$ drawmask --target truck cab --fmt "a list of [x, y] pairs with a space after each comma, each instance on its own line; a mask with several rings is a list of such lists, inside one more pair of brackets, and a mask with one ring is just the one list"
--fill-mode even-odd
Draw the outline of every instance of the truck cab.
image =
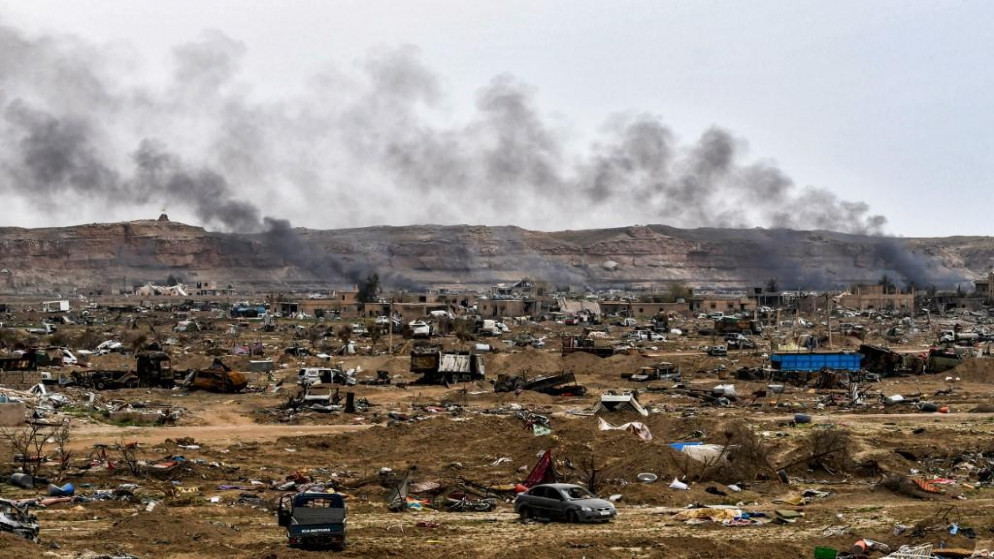
[[329, 548], [336, 551], [344, 550], [346, 543], [346, 531], [347, 509], [343, 495], [336, 493], [299, 493], [294, 495], [285, 495], [280, 499], [277, 512], [278, 524], [286, 529], [290, 546], [311, 549], [324, 549]]
[[161, 351], [141, 351], [136, 356], [136, 372], [139, 379], [139, 387], [160, 387], [171, 388], [175, 383], [174, 373], [171, 367], [171, 361], [169, 355]]

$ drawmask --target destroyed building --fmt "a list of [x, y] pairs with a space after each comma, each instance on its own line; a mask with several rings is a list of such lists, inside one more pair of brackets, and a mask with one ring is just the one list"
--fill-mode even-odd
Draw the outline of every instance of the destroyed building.
[[915, 304], [915, 289], [902, 289], [888, 285], [878, 285], [856, 284], [840, 296], [838, 302], [843, 307], [862, 311], [869, 310], [898, 310], [908, 312], [914, 312]]

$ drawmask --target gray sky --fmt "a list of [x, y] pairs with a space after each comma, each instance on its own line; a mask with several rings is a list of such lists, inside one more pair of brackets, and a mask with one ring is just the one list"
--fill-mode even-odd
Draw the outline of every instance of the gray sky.
[[[166, 83], [172, 49], [214, 28], [245, 46], [238, 79], [254, 99], [284, 101], [306, 87], [311, 77], [332, 67], [348, 72], [376, 50], [415, 44], [422, 63], [438, 77], [443, 117], [458, 120], [472, 113], [480, 89], [504, 72], [531, 86], [543, 118], [573, 146], [588, 146], [613, 114], [634, 111], [659, 116], [682, 143], [692, 143], [711, 126], [718, 125], [749, 145], [744, 162], [771, 161], [800, 186], [824, 187], [845, 200], [868, 202], [872, 212], [887, 216], [886, 232], [906, 236], [990, 234], [987, 191], [994, 170], [992, 113], [987, 106], [993, 75], [989, 60], [994, 42], [989, 31], [994, 4], [987, 2], [831, 2], [523, 1], [482, 2], [282, 1], [14, 1], [0, 0], [0, 22], [29, 35], [68, 33], [116, 52], [129, 51], [141, 62], [131, 79]], [[643, 214], [626, 220], [623, 211], [597, 224], [646, 223]], [[282, 208], [298, 225], [329, 226]], [[396, 221], [367, 215], [347, 225]], [[40, 225], [46, 221], [37, 216], [9, 224]], [[111, 213], [99, 217], [137, 218]]]

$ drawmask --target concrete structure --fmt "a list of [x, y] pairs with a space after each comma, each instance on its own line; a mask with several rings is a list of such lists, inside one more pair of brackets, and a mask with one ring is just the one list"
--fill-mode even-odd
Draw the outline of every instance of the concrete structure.
[[695, 313], [706, 313], [721, 312], [727, 314], [732, 313], [751, 312], [757, 308], [756, 300], [744, 295], [695, 295], [690, 303], [690, 310]]
[[989, 272], [985, 279], [977, 280], [975, 282], [975, 295], [981, 296], [986, 300], [994, 300], [994, 272]]
[[602, 301], [600, 304], [601, 310], [608, 316], [614, 315], [626, 317], [639, 318], [646, 318], [656, 316], [659, 314], [688, 316], [691, 312], [689, 303], [665, 303], [643, 302], [621, 301]]
[[560, 311], [568, 316], [574, 316], [585, 315], [591, 317], [597, 317], [602, 316], [602, 310], [599, 302], [594, 301], [559, 299], [558, 303]]
[[542, 302], [534, 299], [482, 299], [477, 302], [477, 308], [481, 317], [488, 319], [501, 319], [505, 317], [534, 316], [542, 314], [543, 310]]
[[844, 307], [857, 310], [899, 310], [914, 312], [915, 290], [903, 291], [897, 288], [880, 285], [869, 285], [859, 284], [851, 287], [847, 293], [843, 293], [839, 298], [839, 304]]
[[312, 316], [322, 316], [329, 317], [336, 316], [342, 319], [355, 319], [364, 317], [364, 305], [358, 301], [358, 291], [354, 289], [350, 291], [334, 291], [325, 298], [316, 298], [277, 300], [273, 305], [276, 311], [285, 316], [302, 312]]
[[199, 296], [228, 296], [233, 295], [234, 290], [232, 285], [224, 285], [220, 284], [216, 281], [199, 281], [188, 287], [192, 287], [195, 285], [194, 293]]

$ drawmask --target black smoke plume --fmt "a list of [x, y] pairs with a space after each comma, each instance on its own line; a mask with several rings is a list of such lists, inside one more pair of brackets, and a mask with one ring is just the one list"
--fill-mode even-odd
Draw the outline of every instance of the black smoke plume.
[[[622, 114], [609, 118], [603, 134], [585, 151], [568, 150], [569, 140], [538, 109], [533, 88], [503, 74], [479, 90], [474, 113], [462, 120], [449, 116], [437, 76], [422, 63], [415, 48], [374, 51], [353, 72], [328, 67], [297, 92], [278, 100], [256, 98], [249, 85], [238, 80], [246, 46], [215, 30], [174, 49], [172, 75], [165, 85], [141, 79], [142, 67], [128, 52], [92, 45], [70, 36], [33, 36], [0, 25], [0, 191], [46, 208], [72, 208], [73, 219], [99, 220], [115, 215], [153, 214], [161, 206], [206, 226], [226, 231], [259, 233], [290, 261], [326, 279], [358, 280], [368, 270], [330, 258], [302, 238], [287, 221], [264, 216], [284, 216], [317, 228], [363, 226], [375, 223], [408, 224], [508, 223], [534, 229], [587, 228], [663, 222], [678, 227], [777, 227], [879, 234], [887, 222], [864, 203], [840, 200], [828, 190], [798, 186], [774, 164], [746, 160], [744, 142], [721, 128], [708, 129], [698, 140], [685, 143], [654, 114]], [[551, 270], [559, 277], [576, 279], [573, 270]]]

